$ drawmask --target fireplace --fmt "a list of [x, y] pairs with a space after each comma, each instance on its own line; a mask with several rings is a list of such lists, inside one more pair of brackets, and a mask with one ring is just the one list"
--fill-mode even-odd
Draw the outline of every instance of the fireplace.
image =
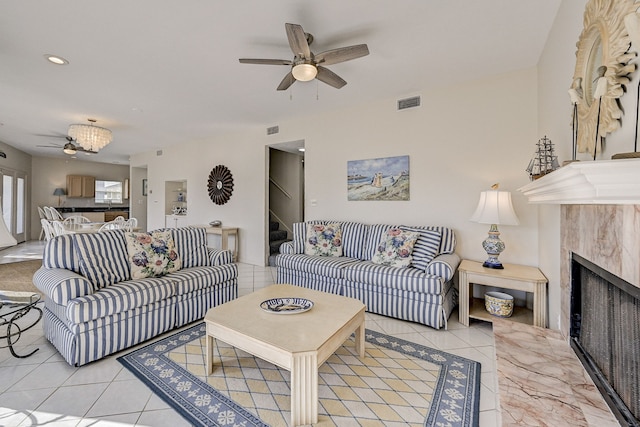
[[571, 345], [622, 426], [631, 426], [640, 427], [640, 289], [578, 255], [573, 252], [571, 258], [570, 339]]

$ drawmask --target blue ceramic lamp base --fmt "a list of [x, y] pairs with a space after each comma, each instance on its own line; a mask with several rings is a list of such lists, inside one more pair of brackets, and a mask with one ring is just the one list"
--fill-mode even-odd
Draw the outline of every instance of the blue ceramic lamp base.
[[482, 245], [488, 256], [488, 259], [483, 263], [483, 267], [497, 269], [504, 269], [503, 265], [498, 259], [498, 257], [505, 248], [504, 241], [503, 243], [499, 237], [500, 233], [496, 224], [492, 224], [488, 233], [488, 237], [483, 241]]

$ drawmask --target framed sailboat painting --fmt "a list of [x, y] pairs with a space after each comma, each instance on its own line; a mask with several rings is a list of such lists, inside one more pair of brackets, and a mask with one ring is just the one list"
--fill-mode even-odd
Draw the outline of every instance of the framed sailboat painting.
[[347, 192], [349, 201], [408, 201], [410, 194], [409, 155], [383, 158], [347, 161]]

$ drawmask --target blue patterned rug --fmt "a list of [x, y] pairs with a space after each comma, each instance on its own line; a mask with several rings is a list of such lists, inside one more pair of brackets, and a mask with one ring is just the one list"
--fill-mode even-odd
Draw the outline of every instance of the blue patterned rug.
[[[380, 425], [404, 425], [444, 427], [477, 427], [479, 417], [480, 363], [367, 329], [366, 334], [366, 356], [362, 361], [355, 351], [353, 339], [349, 340], [319, 368], [319, 425], [368, 425], [374, 422]], [[217, 340], [214, 352], [214, 373], [208, 377], [205, 373], [205, 323], [199, 323], [194, 326], [157, 341], [118, 358], [120, 362], [194, 426], [250, 427], [257, 426], [284, 426], [290, 423], [290, 393], [289, 372]]]

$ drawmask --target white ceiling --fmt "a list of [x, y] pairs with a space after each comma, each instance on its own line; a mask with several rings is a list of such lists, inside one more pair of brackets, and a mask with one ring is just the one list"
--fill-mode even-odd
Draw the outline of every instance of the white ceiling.
[[[536, 65], [561, 0], [325, 0], [321, 1], [279, 0], [188, 0], [178, 1], [156, 0], [22, 0], [0, 2], [0, 141], [34, 155], [67, 157], [60, 150], [36, 147], [40, 145], [62, 144], [69, 124], [93, 119], [113, 131], [114, 141], [91, 159], [95, 161], [127, 163], [129, 155], [189, 141], [205, 140], [215, 135], [250, 126], [272, 126], [287, 118], [357, 105], [376, 99], [422, 95], [425, 103], [430, 88], [516, 70]], [[362, 43], [368, 44], [371, 55], [344, 63], [327, 66], [349, 83], [339, 90], [319, 82], [295, 83], [289, 91], [275, 91], [289, 67], [239, 64], [239, 57], [292, 59], [285, 32], [284, 23], [297, 23], [314, 35], [313, 52]], [[58, 54], [70, 62], [63, 67], [45, 61], [43, 54]]]

